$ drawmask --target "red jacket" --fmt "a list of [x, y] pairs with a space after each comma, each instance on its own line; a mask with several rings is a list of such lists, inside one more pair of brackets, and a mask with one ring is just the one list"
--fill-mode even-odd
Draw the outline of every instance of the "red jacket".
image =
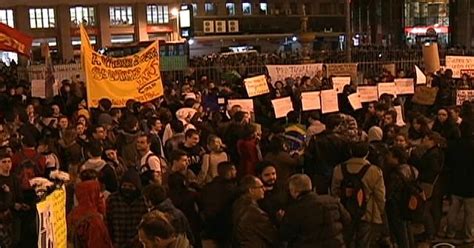
[[24, 157], [26, 157], [33, 160], [36, 156], [39, 159], [36, 161], [39, 166], [39, 171], [40, 169], [41, 176], [44, 175], [46, 167], [46, 160], [45, 156], [41, 155], [38, 155], [37, 151], [33, 148], [22, 148], [20, 151], [16, 152], [12, 158], [12, 171], [14, 171], [17, 165], [18, 166], [24, 159]]
[[239, 154], [240, 158], [240, 165], [238, 169], [238, 173], [240, 177], [247, 175], [255, 175], [256, 171], [256, 165], [259, 161], [259, 151], [257, 147], [258, 142], [256, 138], [249, 139], [242, 139], [238, 140], [237, 145], [237, 150]]

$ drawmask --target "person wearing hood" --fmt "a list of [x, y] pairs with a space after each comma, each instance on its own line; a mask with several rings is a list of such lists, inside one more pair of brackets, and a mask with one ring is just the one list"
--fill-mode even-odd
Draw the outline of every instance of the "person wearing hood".
[[123, 123], [123, 129], [120, 129], [117, 136], [116, 145], [118, 149], [118, 153], [123, 159], [127, 167], [136, 166], [136, 160], [138, 153], [136, 149], [136, 145], [139, 134], [139, 121], [135, 116], [131, 115], [131, 116], [127, 117]]
[[368, 162], [369, 161], [373, 164], [381, 168], [383, 168], [383, 162], [384, 164], [385, 157], [388, 152], [388, 148], [387, 144], [383, 142], [383, 132], [381, 128], [377, 126], [374, 126], [369, 129], [368, 133], [369, 147], [369, 154], [367, 158]]
[[141, 181], [137, 171], [133, 167], [124, 173], [121, 181], [119, 190], [111, 195], [108, 199], [107, 203], [106, 218], [109, 233], [115, 248], [130, 247], [133, 242], [134, 237], [138, 234], [136, 228], [140, 222], [141, 217], [147, 212], [145, 202], [141, 193]]
[[111, 193], [116, 192], [118, 187], [117, 182], [117, 178], [116, 174], [114, 170], [107, 162], [102, 159], [103, 147], [97, 142], [89, 142], [88, 152], [89, 159], [82, 165], [80, 169], [81, 171], [90, 169], [94, 170], [99, 173], [99, 181], [105, 186], [105, 190]]
[[73, 247], [114, 248], [105, 224], [103, 220], [103, 216], [100, 211], [101, 199], [100, 195], [101, 193], [101, 188], [99, 182], [95, 180], [86, 180], [88, 181], [81, 182], [77, 184], [75, 190], [76, 198], [78, 202], [78, 206], [73, 209], [67, 217], [68, 235], [68, 243], [73, 245]]
[[152, 211], [154, 212], [147, 213], [142, 219], [138, 228], [139, 238], [140, 242], [144, 248], [188, 248], [192, 247], [190, 244], [188, 239], [178, 233], [170, 222], [170, 221], [164, 213], [157, 211]]
[[167, 196], [165, 188], [163, 186], [155, 184], [150, 184], [144, 188], [143, 192], [143, 196], [145, 200], [145, 203], [150, 213], [156, 211], [163, 212], [167, 216], [171, 224], [176, 231], [178, 236], [187, 238], [191, 243], [194, 243], [194, 237], [189, 223], [186, 217], [183, 212], [175, 207], [172, 202]]

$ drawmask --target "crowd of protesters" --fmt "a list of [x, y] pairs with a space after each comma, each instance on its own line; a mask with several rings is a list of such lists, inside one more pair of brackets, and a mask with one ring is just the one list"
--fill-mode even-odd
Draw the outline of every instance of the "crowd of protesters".
[[[433, 76], [431, 86], [440, 88], [434, 106], [421, 106], [411, 102], [411, 96], [394, 98], [384, 94], [379, 101], [365, 104], [363, 109], [354, 111], [346, 98], [357, 89], [355, 85], [347, 85], [339, 96], [339, 113], [323, 115], [318, 111], [301, 111], [301, 92], [331, 88], [331, 80], [323, 77], [291, 79], [269, 85], [272, 93], [254, 98], [254, 112], [246, 112], [238, 104], [229, 108], [219, 99], [246, 98], [245, 89], [240, 82], [212, 82], [203, 77], [201, 81], [185, 80], [177, 84], [166, 84], [164, 97], [148, 103], [140, 103], [130, 99], [124, 108], [113, 108], [110, 99], [102, 99], [96, 109], [87, 109], [85, 84], [72, 80], [62, 80], [59, 94], [52, 99], [37, 99], [29, 96], [29, 86], [14, 80], [8, 69], [3, 68], [0, 80], [0, 247], [35, 247], [37, 242], [35, 205], [38, 199], [28, 180], [34, 177], [50, 177], [52, 171], [61, 170], [69, 173], [71, 179], [67, 185], [67, 205], [68, 243], [73, 247], [171, 247], [175, 248], [196, 247], [413, 247], [419, 242], [431, 242], [442, 237], [461, 244], [474, 242], [474, 191], [472, 185], [474, 174], [474, 121], [473, 104], [468, 101], [456, 107], [453, 91], [458, 87], [448, 71]], [[294, 109], [284, 119], [275, 119], [270, 99], [284, 96], [291, 96]], [[403, 104], [407, 126], [398, 126], [394, 107]], [[378, 78], [388, 82], [395, 77], [385, 70]], [[449, 202], [449, 212], [443, 212], [443, 202]], [[448, 225], [442, 225], [441, 220], [446, 215]]]

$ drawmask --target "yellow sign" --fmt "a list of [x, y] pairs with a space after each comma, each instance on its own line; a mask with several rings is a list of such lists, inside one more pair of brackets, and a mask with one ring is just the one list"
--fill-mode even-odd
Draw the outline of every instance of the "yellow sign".
[[85, 73], [89, 107], [97, 107], [99, 99], [108, 98], [112, 101], [114, 107], [124, 107], [126, 103], [130, 98], [140, 102], [147, 102], [163, 95], [163, 87], [159, 67], [159, 45], [157, 40], [144, 50], [134, 55], [119, 58], [115, 58], [102, 55], [94, 51], [90, 45], [89, 38], [83, 26], [81, 26], [81, 49], [82, 63]]
[[36, 205], [38, 216], [38, 248], [60, 248], [67, 247], [67, 233], [66, 210], [66, 192], [64, 188], [61, 189], [57, 189], [43, 200]]

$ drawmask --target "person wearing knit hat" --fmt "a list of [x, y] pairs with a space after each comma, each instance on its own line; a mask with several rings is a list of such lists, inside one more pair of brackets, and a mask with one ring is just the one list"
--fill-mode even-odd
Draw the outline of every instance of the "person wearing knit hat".
[[367, 160], [371, 162], [371, 164], [377, 165], [378, 166], [382, 168], [385, 159], [385, 155], [389, 152], [388, 147], [386, 143], [382, 141], [383, 139], [383, 132], [381, 128], [377, 126], [374, 126], [369, 129], [368, 133], [369, 147], [369, 154], [367, 158]]
[[122, 178], [119, 191], [109, 196], [107, 204], [106, 217], [108, 225], [108, 230], [110, 234], [114, 247], [120, 248], [123, 247], [130, 247], [134, 240], [134, 237], [138, 234], [136, 228], [140, 222], [141, 217], [147, 212], [147, 209], [141, 191], [142, 186], [139, 174], [134, 168], [131, 168], [125, 172]]
[[376, 126], [374, 126], [370, 128], [368, 132], [368, 140], [369, 142], [378, 141], [382, 141], [383, 137], [383, 131], [380, 127]]

